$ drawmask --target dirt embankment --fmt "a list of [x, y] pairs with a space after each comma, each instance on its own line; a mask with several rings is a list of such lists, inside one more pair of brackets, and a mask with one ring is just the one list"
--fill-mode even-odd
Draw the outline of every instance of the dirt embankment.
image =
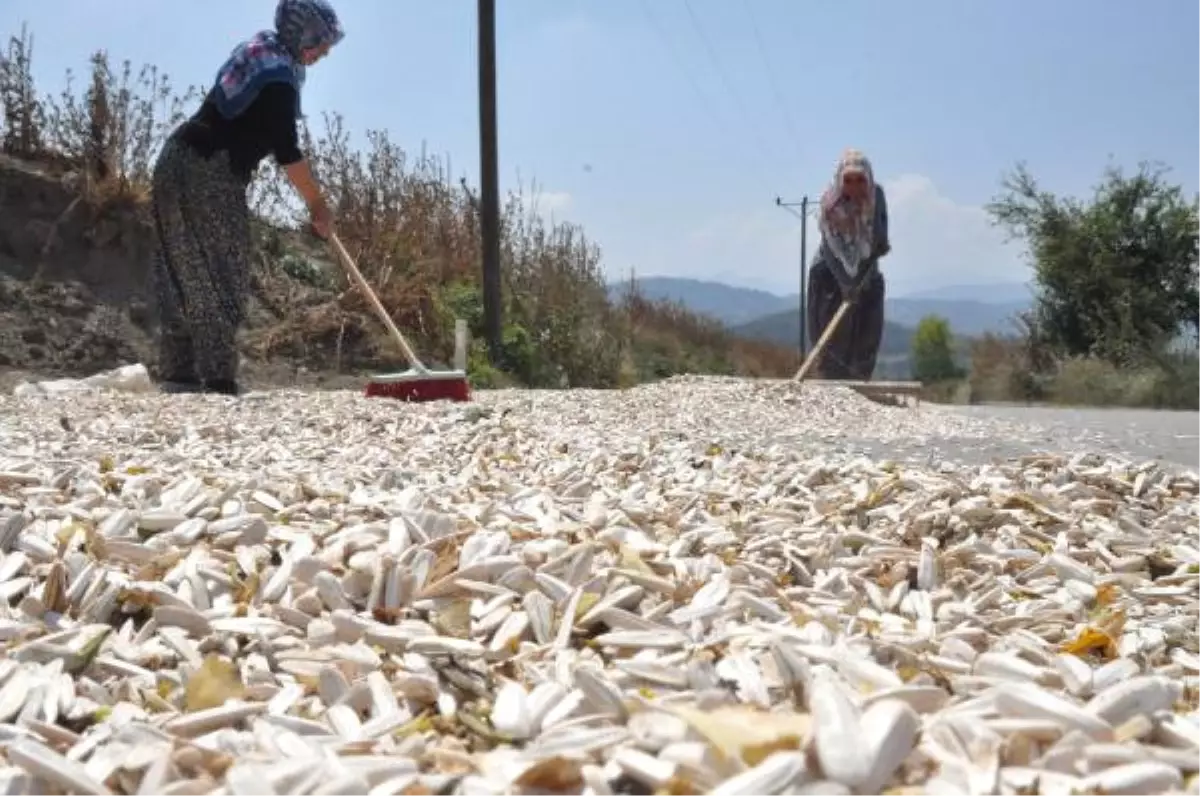
[[[71, 173], [61, 177], [50, 168], [0, 156], [0, 380], [2, 386], [23, 377], [76, 377], [138, 361], [156, 370], [157, 315], [151, 299], [149, 276], [154, 241], [146, 207], [131, 200], [85, 200]], [[334, 290], [314, 286], [289, 275], [279, 262], [298, 258], [329, 268], [316, 247], [293, 234], [259, 230], [246, 327], [242, 334], [243, 380], [252, 385], [280, 384], [343, 385], [359, 382], [353, 372], [390, 365], [380, 360], [379, 340], [358, 313], [345, 313]]]

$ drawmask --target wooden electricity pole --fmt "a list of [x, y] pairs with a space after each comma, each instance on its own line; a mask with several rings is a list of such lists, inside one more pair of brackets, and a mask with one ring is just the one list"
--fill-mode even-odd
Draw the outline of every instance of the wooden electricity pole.
[[493, 365], [500, 366], [502, 357], [502, 289], [500, 255], [500, 207], [498, 177], [498, 152], [495, 19], [495, 0], [478, 0], [478, 80], [481, 184], [480, 219], [482, 262], [482, 292], [485, 333], [490, 359]]
[[[776, 205], [797, 216], [801, 223], [799, 274], [799, 352], [802, 362], [807, 353], [807, 222], [810, 202], [809, 198], [806, 194], [799, 202], [785, 202], [777, 196], [775, 201]], [[791, 208], [799, 206], [799, 214]]]

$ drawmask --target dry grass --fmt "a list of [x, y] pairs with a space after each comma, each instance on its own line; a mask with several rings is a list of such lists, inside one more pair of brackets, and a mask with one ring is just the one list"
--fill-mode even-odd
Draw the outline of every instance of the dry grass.
[[[537, 191], [510, 193], [502, 213], [502, 264], [505, 288], [503, 372], [491, 368], [476, 342], [469, 361], [477, 384], [517, 381], [530, 385], [609, 387], [686, 372], [781, 376], [796, 368], [794, 353], [774, 346], [736, 340], [716, 323], [673, 304], [649, 301], [635, 294], [613, 303], [607, 295], [599, 249], [576, 225], [548, 222], [536, 211]], [[383, 131], [367, 131], [365, 148], [352, 148], [344, 119], [325, 117], [320, 132], [304, 129], [305, 147], [338, 215], [339, 234], [399, 325], [411, 332], [432, 361], [451, 359], [454, 318], [467, 318], [474, 338], [482, 337], [478, 200], [464, 180], [457, 183], [441, 160], [404, 153]], [[38, 93], [32, 77], [33, 37], [23, 28], [0, 57], [0, 152], [54, 168], [76, 180], [81, 200], [93, 204], [138, 206], [146, 200], [155, 157], [166, 135], [199, 100], [200, 90], [174, 91], [167, 77], [151, 66], [135, 71], [127, 61], [117, 70], [103, 51], [93, 54], [86, 86], [70, 83], [58, 98]], [[302, 241], [303, 216], [277, 168], [264, 166], [251, 189], [252, 208], [276, 228], [267, 235], [273, 242], [260, 248], [261, 272], [255, 275], [258, 291], [286, 304], [288, 321], [254, 331], [252, 347], [255, 353], [316, 359], [331, 367], [370, 367], [396, 355], [380, 344], [378, 326], [357, 293], [334, 290], [328, 273]], [[299, 269], [310, 278], [312, 290], [287, 287]]]
[[971, 370], [968, 382], [970, 401], [976, 403], [1000, 402], [1047, 403], [1075, 406], [1115, 406], [1191, 410], [1200, 409], [1200, 361], [1195, 350], [1168, 352], [1138, 368], [1120, 367], [1093, 357], [1051, 357], [1028, 339], [1004, 338], [988, 335], [973, 343]]

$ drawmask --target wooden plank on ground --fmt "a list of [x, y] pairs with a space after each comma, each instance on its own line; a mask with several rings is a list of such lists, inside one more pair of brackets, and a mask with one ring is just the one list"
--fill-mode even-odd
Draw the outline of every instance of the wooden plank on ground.
[[888, 393], [906, 395], [919, 395], [923, 388], [922, 382], [913, 381], [854, 381], [814, 380], [803, 381], [804, 384], [824, 386], [839, 386], [865, 392]]

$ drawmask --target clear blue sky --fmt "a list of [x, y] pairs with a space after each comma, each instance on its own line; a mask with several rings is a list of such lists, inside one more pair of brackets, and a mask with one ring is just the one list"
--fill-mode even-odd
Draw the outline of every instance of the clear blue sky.
[[[1190, 192], [1198, 187], [1198, 5], [1195, 0], [1006, 2], [846, 0], [498, 0], [501, 188], [537, 179], [545, 212], [581, 224], [603, 248], [609, 274], [666, 274], [709, 278], [784, 292], [795, 290], [799, 225], [772, 201], [820, 193], [842, 148], [856, 145], [870, 156], [891, 200], [894, 253], [884, 265], [895, 294], [938, 285], [1021, 281], [1026, 277], [1020, 251], [989, 226], [980, 206], [996, 193], [1000, 176], [1023, 159], [1049, 190], [1086, 195], [1108, 162], [1133, 166], [1141, 159], [1163, 160]], [[304, 106], [311, 117], [338, 109], [354, 129], [383, 128], [404, 147], [451, 154], [454, 171], [478, 182], [474, 1], [463, 0], [335, 0], [348, 33], [344, 43], [310, 73]], [[105, 47], [114, 58], [157, 64], [179, 82], [207, 84], [233, 44], [271, 22], [274, 0], [2, 0], [0, 31], [14, 31], [25, 21], [36, 36], [35, 68], [43, 87], [58, 90], [65, 68], [84, 69], [89, 51]]]

